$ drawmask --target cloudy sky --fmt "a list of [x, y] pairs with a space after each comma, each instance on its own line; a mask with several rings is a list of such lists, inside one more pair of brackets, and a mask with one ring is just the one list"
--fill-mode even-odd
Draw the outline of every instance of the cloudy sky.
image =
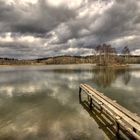
[[119, 51], [125, 46], [128, 46], [130, 49], [132, 54], [140, 55], [140, 0], [0, 0], [0, 57], [11, 57], [23, 59], [45, 57], [63, 55], [90, 55], [94, 53], [94, 49], [97, 44], [105, 43], [109, 43]]

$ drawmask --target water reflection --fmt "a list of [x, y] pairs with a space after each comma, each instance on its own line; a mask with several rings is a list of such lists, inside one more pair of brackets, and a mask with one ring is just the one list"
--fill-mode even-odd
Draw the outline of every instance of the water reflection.
[[130, 72], [129, 68], [118, 69], [110, 68], [98, 68], [100, 69], [95, 69], [94, 72], [93, 80], [96, 84], [97, 86], [106, 88], [107, 87], [111, 86], [112, 83], [121, 75], [125, 84], [127, 85], [129, 82], [131, 78]]
[[[46, 140], [71, 140], [78, 139], [83, 140], [102, 139], [106, 138], [103, 132], [98, 130], [98, 127], [94, 121], [90, 119], [87, 113], [82, 110], [77, 101], [79, 83], [84, 82], [91, 81], [92, 74], [88, 71], [67, 71], [63, 72], [59, 70], [58, 71], [38, 70], [30, 71], [28, 69], [23, 71], [19, 70], [14, 70], [0, 73], [0, 101], [0, 139], [10, 139], [17, 140], [15, 139], [28, 140], [39, 140], [37, 139]], [[91, 121], [93, 123], [91, 126]]]
[[[104, 131], [98, 128], [98, 124], [88, 114], [79, 103], [78, 94], [79, 85], [82, 83], [86, 83], [94, 87], [103, 92], [108, 96], [115, 99], [123, 105], [139, 114], [140, 102], [140, 94], [139, 96], [140, 89], [139, 85], [140, 79], [136, 77], [139, 73], [140, 76], [140, 71], [124, 71], [120, 71], [110, 72], [114, 77], [112, 81], [105, 83], [110, 83], [107, 88], [101, 86], [102, 83], [96, 82], [97, 76], [102, 77], [101, 70], [99, 70], [101, 74], [91, 66], [85, 65], [84, 66], [70, 67], [65, 70], [66, 66], [60, 67], [60, 65], [58, 70], [55, 66], [48, 68], [47, 66], [37, 67], [4, 67], [0, 69], [0, 140], [6, 139], [15, 140], [55, 140], [89, 140], [98, 139], [96, 140], [108, 139]], [[112, 77], [107, 79], [111, 79]], [[127, 100], [123, 99], [127, 98]], [[108, 75], [109, 78], [109, 72]]]

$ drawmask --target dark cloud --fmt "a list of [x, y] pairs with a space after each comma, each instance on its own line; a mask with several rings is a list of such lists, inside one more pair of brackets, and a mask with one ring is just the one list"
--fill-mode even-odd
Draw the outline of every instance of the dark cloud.
[[[40, 57], [45, 57], [55, 55], [87, 55], [93, 53], [92, 49], [98, 44], [105, 42], [111, 44], [119, 50], [124, 46], [128, 45], [133, 54], [136, 52], [140, 52], [139, 48], [140, 32], [140, 2], [136, 0], [76, 0], [68, 0], [67, 3], [63, 0], [60, 0], [61, 4], [55, 2], [51, 5], [48, 0], [39, 0], [35, 3], [31, 3], [24, 2], [25, 0], [17, 1], [19, 0], [8, 0], [8, 1], [0, 0], [0, 44], [1, 56], [9, 56], [21, 58]], [[11, 1], [11, 5], [7, 2]]]
[[122, 0], [121, 2], [119, 1], [115, 2], [112, 6], [112, 7], [107, 10], [103, 16], [100, 16], [102, 17], [98, 19], [98, 25], [101, 24], [98, 29], [98, 26], [96, 31], [95, 29], [95, 32], [100, 36], [101, 34], [104, 39], [105, 37], [107, 41], [110, 40], [117, 38], [121, 36], [127, 36], [133, 34], [135, 28], [133, 22], [139, 10], [139, 7], [136, 2], [129, 0], [131, 1], [126, 1]]
[[45, 33], [53, 29], [62, 22], [65, 22], [70, 19], [75, 17], [75, 11], [73, 11], [69, 9], [66, 7], [52, 7], [48, 5], [45, 1], [46, 0], [41, 0], [35, 5], [29, 5], [25, 7], [24, 5], [20, 5], [20, 7], [17, 7], [17, 5], [8, 5], [4, 2], [0, 1], [0, 19], [2, 24], [7, 26], [7, 28], [4, 28], [1, 30], [6, 31], [4, 30], [11, 32], [30, 33]]

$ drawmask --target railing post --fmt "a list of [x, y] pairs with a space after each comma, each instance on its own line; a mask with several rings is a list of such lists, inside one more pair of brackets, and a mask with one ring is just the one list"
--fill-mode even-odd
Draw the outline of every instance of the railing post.
[[[131, 135], [130, 140], [137, 140], [132, 136]], [[133, 127], [133, 131], [136, 133], [137, 130], [135, 130], [137, 129]]]
[[119, 134], [120, 127], [118, 122], [116, 122], [116, 135], [118, 139], [120, 137]]
[[136, 128], [133, 127], [133, 131], [136, 133], [137, 132]]
[[103, 106], [102, 108], [103, 103], [101, 101], [99, 105], [100, 105], [100, 115], [103, 111]]
[[81, 104], [81, 93], [82, 89], [83, 88], [79, 87], [79, 101]]
[[89, 107], [91, 111], [92, 109], [92, 98], [90, 96], [90, 102]]

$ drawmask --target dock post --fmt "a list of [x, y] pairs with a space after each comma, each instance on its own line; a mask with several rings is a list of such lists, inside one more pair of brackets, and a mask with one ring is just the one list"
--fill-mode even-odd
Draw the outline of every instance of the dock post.
[[120, 127], [118, 122], [116, 122], [116, 135], [118, 139], [120, 137], [119, 134]]
[[89, 107], [91, 111], [92, 109], [92, 98], [90, 96], [90, 102]]
[[136, 133], [137, 130], [135, 130], [137, 129], [133, 127], [133, 131]]
[[[131, 135], [130, 140], [137, 140], [132, 136]], [[135, 130], [137, 129], [133, 127], [133, 131], [136, 133], [137, 130]]]
[[100, 114], [102, 114], [103, 110], [102, 105], [100, 107]]
[[81, 104], [82, 99], [81, 101], [81, 93], [82, 89], [83, 88], [79, 87], [79, 101]]

